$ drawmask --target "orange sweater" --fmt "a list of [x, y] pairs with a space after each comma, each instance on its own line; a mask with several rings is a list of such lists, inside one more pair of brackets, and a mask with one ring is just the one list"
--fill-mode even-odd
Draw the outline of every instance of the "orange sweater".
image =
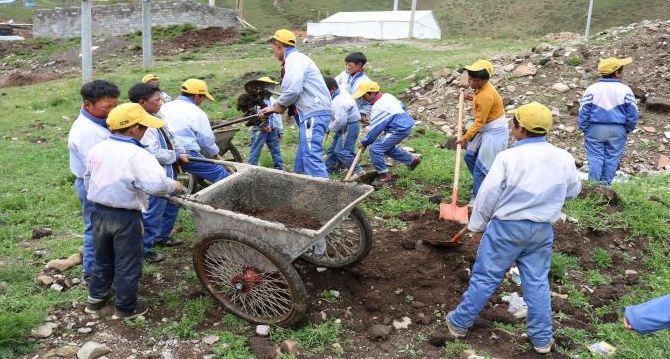
[[468, 140], [472, 139], [484, 125], [503, 116], [504, 112], [503, 102], [501, 97], [495, 88], [487, 81], [483, 87], [475, 91], [473, 102], [473, 106], [475, 114], [475, 121], [473, 124], [464, 135], [464, 139]]

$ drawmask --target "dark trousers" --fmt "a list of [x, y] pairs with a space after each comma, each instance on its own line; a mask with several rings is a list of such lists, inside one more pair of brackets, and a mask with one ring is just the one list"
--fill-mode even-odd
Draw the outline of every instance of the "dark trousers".
[[117, 310], [128, 313], [134, 312], [136, 306], [139, 281], [141, 275], [143, 254], [143, 239], [142, 216], [141, 211], [108, 207], [100, 204], [95, 204], [91, 217], [95, 258], [89, 289], [89, 301], [95, 302], [110, 295], [113, 282], [115, 285]]

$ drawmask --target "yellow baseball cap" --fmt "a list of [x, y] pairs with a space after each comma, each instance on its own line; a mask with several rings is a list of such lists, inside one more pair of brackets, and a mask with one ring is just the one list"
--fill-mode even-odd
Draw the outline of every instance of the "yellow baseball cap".
[[117, 130], [127, 128], [139, 123], [140, 124], [150, 128], [159, 128], [165, 125], [165, 121], [151, 115], [140, 105], [136, 103], [124, 103], [112, 109], [107, 118], [106, 121], [111, 130]]
[[291, 31], [286, 29], [278, 29], [274, 34], [269, 40], [270, 41], [275, 40], [289, 46], [296, 46], [296, 38], [295, 34]]
[[613, 73], [617, 71], [621, 67], [629, 64], [633, 62], [632, 58], [628, 57], [628, 58], [619, 59], [614, 57], [610, 57], [605, 59], [601, 59], [598, 65], [598, 73], [601, 75], [608, 75]]
[[369, 92], [378, 92], [380, 91], [380, 87], [378, 83], [371, 81], [364, 81], [360, 83], [360, 84], [357, 91], [351, 96], [355, 99], [357, 99], [361, 97], [365, 94]]
[[547, 107], [537, 102], [533, 102], [521, 106], [509, 112], [510, 115], [518, 121], [523, 128], [530, 132], [538, 134], [545, 134], [552, 128], [553, 120], [551, 110]]
[[188, 79], [182, 84], [181, 88], [182, 92], [199, 95], [204, 95], [210, 100], [214, 101], [214, 99], [208, 90], [208, 87], [205, 81], [198, 79]]
[[265, 76], [248, 82], [244, 86], [246, 93], [252, 93], [257, 92], [261, 90], [268, 90], [268, 91], [273, 89], [275, 84], [276, 85], [280, 83], [273, 80], [269, 77]]
[[151, 73], [146, 75], [142, 78], [142, 82], [144, 83], [148, 83], [149, 81], [156, 80], [160, 80], [158, 76], [155, 74]]
[[475, 72], [477, 71], [486, 70], [491, 78], [493, 76], [494, 72], [493, 64], [489, 61], [481, 59], [476, 61], [472, 64], [463, 68], [466, 70]]

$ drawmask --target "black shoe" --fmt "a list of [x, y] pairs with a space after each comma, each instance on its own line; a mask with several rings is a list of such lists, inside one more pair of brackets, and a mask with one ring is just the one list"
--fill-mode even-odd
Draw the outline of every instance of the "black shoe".
[[164, 254], [153, 252], [147, 252], [144, 256], [144, 260], [149, 263], [158, 263], [164, 260], [165, 258]]
[[411, 171], [412, 171], [421, 163], [422, 159], [422, 157], [420, 156], [415, 156], [413, 160], [408, 166], [410, 170]]
[[103, 298], [98, 300], [97, 299], [95, 303], [91, 303], [91, 302], [87, 300], [87, 304], [84, 310], [86, 313], [91, 314], [95, 314], [97, 313], [105, 307], [108, 301], [111, 297], [111, 293]]
[[134, 311], [130, 312], [131, 313], [121, 311], [117, 309], [111, 319], [117, 320], [115, 319], [130, 320], [136, 318], [148, 312], [148, 307], [145, 303], [138, 300]]
[[171, 247], [179, 246], [183, 244], [183, 241], [181, 240], [176, 239], [172, 238], [169, 238], [166, 240], [158, 242], [154, 242], [154, 245], [158, 246]]
[[382, 174], [381, 174], [376, 177], [371, 184], [373, 187], [381, 186], [386, 183], [391, 181], [392, 180], [392, 176], [390, 174], [386, 173]]

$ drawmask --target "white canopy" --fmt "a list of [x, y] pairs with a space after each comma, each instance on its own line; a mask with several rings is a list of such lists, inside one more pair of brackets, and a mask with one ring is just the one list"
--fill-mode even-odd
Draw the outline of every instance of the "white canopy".
[[[307, 35], [314, 36], [332, 35], [346, 37], [358, 37], [383, 40], [408, 38], [411, 11], [381, 11], [377, 12], [339, 12], [317, 23], [307, 23]], [[431, 11], [415, 11], [413, 37], [420, 39], [441, 39], [441, 31]]]

